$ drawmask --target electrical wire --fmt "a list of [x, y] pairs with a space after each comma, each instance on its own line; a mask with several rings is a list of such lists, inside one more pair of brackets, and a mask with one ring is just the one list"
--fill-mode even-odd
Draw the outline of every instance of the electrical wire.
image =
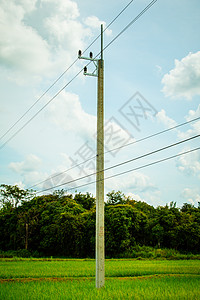
[[[75, 59], [73, 63], [57, 78], [43, 94], [37, 99], [23, 115], [0, 137], [0, 140], [4, 138], [18, 123], [22, 120], [33, 107], [41, 100], [56, 83], [70, 70], [79, 59]], [[131, 0], [120, 12], [105, 28], [103, 31], [104, 33], [118, 18], [131, 4], [134, 0]], [[101, 35], [100, 33], [90, 44], [83, 52], [84, 53], [98, 40]], [[10, 140], [6, 141], [9, 142], [9, 141]], [[13, 137], [15, 136], [14, 134]]]
[[4, 138], [4, 136], [5, 136], [20, 122], [34, 106], [43, 98], [54, 85], [58, 82], [71, 67], [75, 64], [78, 59], [77, 59], [58, 77], [46, 91], [37, 99], [23, 115], [8, 129], [0, 138], [0, 140]]
[[116, 35], [114, 39], [109, 42], [103, 50], [105, 51], [105, 49], [106, 49], [118, 38], [131, 26], [147, 11], [159, 0], [155, 0], [151, 1], [137, 16], [117, 35]]
[[[167, 132], [185, 125], [198, 120], [200, 119], [200, 117], [198, 117], [196, 118], [191, 120], [177, 125], [169, 128], [165, 130], [155, 133], [140, 139], [126, 144], [119, 147], [114, 148], [105, 152], [104, 151], [104, 155], [111, 152], [121, 149], [126, 147], [140, 142], [151, 138]], [[96, 158], [97, 157], [96, 155], [92, 157], [78, 164], [77, 164], [70, 168], [56, 174], [50, 177], [49, 179], [52, 179], [61, 175], [69, 171], [86, 163]], [[28, 188], [29, 189], [31, 189], [45, 182], [46, 182], [46, 178], [45, 180], [39, 182], [35, 184]], [[101, 154], [100, 155], [101, 157]]]
[[[68, 172], [73, 169], [80, 166], [81, 165], [90, 161], [95, 158], [97, 157], [95, 156], [93, 157], [88, 159], [81, 163], [77, 164], [74, 166], [64, 171], [58, 173], [54, 175], [49, 177], [49, 179], [52, 179], [61, 175], [67, 172]], [[29, 187], [28, 190], [29, 190], [47, 181], [47, 179], [46, 179], [42, 181], [37, 183], [38, 184], [35, 184]]]
[[[192, 149], [172, 156], [155, 161], [154, 162], [143, 165], [129, 170], [121, 172], [117, 174], [109, 176], [103, 179], [104, 181], [109, 179], [117, 177], [128, 173], [142, 169], [159, 163], [169, 160], [174, 158], [179, 157], [186, 154], [191, 153], [195, 151], [200, 150], [200, 147], [198, 147], [193, 149]], [[69, 188], [65, 191], [68, 191], [76, 189], [90, 185], [100, 181], [103, 181], [101, 180], [95, 180], [95, 181], [80, 185], [72, 188]], [[61, 185], [55, 186], [48, 189], [43, 190], [38, 192], [35, 192], [35, 194], [39, 194], [57, 187], [68, 184], [69, 183], [64, 183]], [[75, 179], [74, 181], [76, 181]]]
[[31, 117], [24, 125], [20, 128], [6, 141], [0, 146], [0, 150], [12, 139], [28, 125], [41, 111], [45, 108], [67, 87], [75, 78], [79, 76], [83, 69], [81, 69], [73, 78], [58, 91], [46, 104]]
[[[189, 138], [175, 143], [153, 151], [131, 159], [125, 161], [117, 164], [110, 167], [106, 168], [103, 170], [104, 172], [115, 168], [129, 163], [140, 159], [154, 154], [165, 150], [181, 144], [187, 142], [196, 138], [200, 137], [200, 134]], [[69, 184], [73, 182], [81, 180], [97, 174], [97, 172], [95, 172], [78, 178], [61, 184], [55, 186], [56, 188], [64, 185]], [[40, 192], [44, 192], [52, 189], [52, 187], [47, 189], [46, 189]]]
[[[78, 75], [83, 71], [83, 67], [74, 77], [57, 92], [42, 108], [37, 112], [15, 133], [6, 141], [0, 146], [0, 150], [5, 147], [6, 144], [12, 139], [20, 132], [24, 129], [24, 127], [28, 125], [44, 108], [48, 105], [64, 90], [74, 79], [78, 77]], [[104, 51], [123, 33], [134, 23], [152, 6], [157, 2], [157, 0], [153, 0], [150, 4], [145, 7], [141, 13], [136, 16], [121, 32], [111, 40], [111, 42], [104, 47], [103, 51]], [[100, 52], [95, 56], [97, 57], [101, 52]], [[86, 65], [87, 67], [91, 62], [91, 61]]]
[[200, 117], [198, 117], [196, 118], [191, 120], [174, 126], [159, 132], [153, 134], [148, 136], [132, 142], [126, 144], [119, 147], [113, 148], [115, 149], [108, 150], [105, 152], [103, 153], [105, 154], [121, 149], [126, 147], [140, 142], [151, 138], [167, 132], [180, 127], [190, 123], [196, 121], [200, 119]]

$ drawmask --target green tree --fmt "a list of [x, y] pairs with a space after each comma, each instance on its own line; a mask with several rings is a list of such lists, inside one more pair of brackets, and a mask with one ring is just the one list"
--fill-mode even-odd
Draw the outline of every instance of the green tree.
[[164, 235], [164, 229], [159, 223], [157, 224], [156, 225], [152, 227], [152, 241], [155, 246], [157, 244], [160, 249], [161, 245], [163, 245]]
[[120, 191], [115, 192], [114, 190], [108, 193], [107, 194], [107, 203], [105, 204], [110, 205], [125, 204], [127, 200], [126, 196]]
[[95, 204], [95, 198], [93, 197], [88, 193], [84, 194], [78, 193], [79, 194], [75, 194], [74, 199], [78, 204], [82, 205], [84, 209], [89, 210], [93, 208]]
[[33, 191], [25, 190], [20, 188], [16, 185], [14, 186], [3, 184], [1, 185], [0, 186], [0, 202], [3, 207], [12, 207], [16, 208], [20, 203], [23, 203], [23, 201], [27, 201], [31, 199], [33, 196]]
[[130, 252], [135, 243], [142, 243], [145, 238], [145, 230], [147, 218], [145, 214], [139, 211], [130, 205], [124, 204], [122, 205], [114, 205], [106, 206], [105, 221], [105, 232], [106, 254], [109, 256], [113, 256], [115, 257], [119, 255], [123, 255], [124, 252]]

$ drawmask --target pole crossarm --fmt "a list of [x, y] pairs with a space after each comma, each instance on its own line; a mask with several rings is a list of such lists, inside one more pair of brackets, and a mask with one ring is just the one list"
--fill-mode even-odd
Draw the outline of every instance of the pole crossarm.
[[98, 63], [99, 59], [97, 59], [93, 58], [93, 54], [94, 53], [90, 52], [90, 57], [86, 57], [82, 56], [82, 53], [80, 49], [78, 53], [78, 58], [81, 59], [85, 60], [92, 61], [95, 67], [95, 70], [91, 73], [87, 72], [87, 68], [85, 65], [84, 70], [84, 74], [85, 76], [89, 76], [98, 77]]
[[87, 57], [79, 56], [78, 57], [80, 59], [89, 60], [90, 61], [94, 61], [96, 62], [100, 59], [95, 59]]

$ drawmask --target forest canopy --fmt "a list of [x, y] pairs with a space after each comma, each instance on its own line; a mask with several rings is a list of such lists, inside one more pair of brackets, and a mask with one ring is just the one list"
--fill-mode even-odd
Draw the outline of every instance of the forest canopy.
[[[20, 189], [18, 186], [0, 185], [0, 250], [4, 251], [25, 249], [33, 253], [37, 253], [44, 256], [78, 257], [80, 258], [89, 257], [93, 258], [95, 255], [95, 232], [96, 212], [95, 199], [91, 194], [87, 193], [66, 194], [65, 191], [58, 191], [48, 195], [36, 196], [33, 191]], [[107, 257], [134, 257], [134, 248], [136, 245], [143, 246], [148, 246], [160, 248], [171, 248], [186, 252], [198, 253], [200, 248], [200, 204], [198, 208], [186, 202], [181, 208], [177, 208], [175, 202], [171, 202], [170, 205], [160, 206], [156, 208], [144, 202], [138, 201], [125, 196], [121, 191], [113, 191], [107, 194], [107, 201], [105, 204], [105, 248]]]

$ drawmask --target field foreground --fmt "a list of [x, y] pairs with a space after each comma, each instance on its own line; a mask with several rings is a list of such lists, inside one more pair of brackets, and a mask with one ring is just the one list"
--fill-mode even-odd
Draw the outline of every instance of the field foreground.
[[160, 261], [115, 260], [106, 260], [106, 278], [105, 287], [99, 290], [95, 289], [95, 260], [37, 260], [26, 259], [22, 260], [0, 260], [0, 299], [57, 299], [200, 299], [200, 260]]

